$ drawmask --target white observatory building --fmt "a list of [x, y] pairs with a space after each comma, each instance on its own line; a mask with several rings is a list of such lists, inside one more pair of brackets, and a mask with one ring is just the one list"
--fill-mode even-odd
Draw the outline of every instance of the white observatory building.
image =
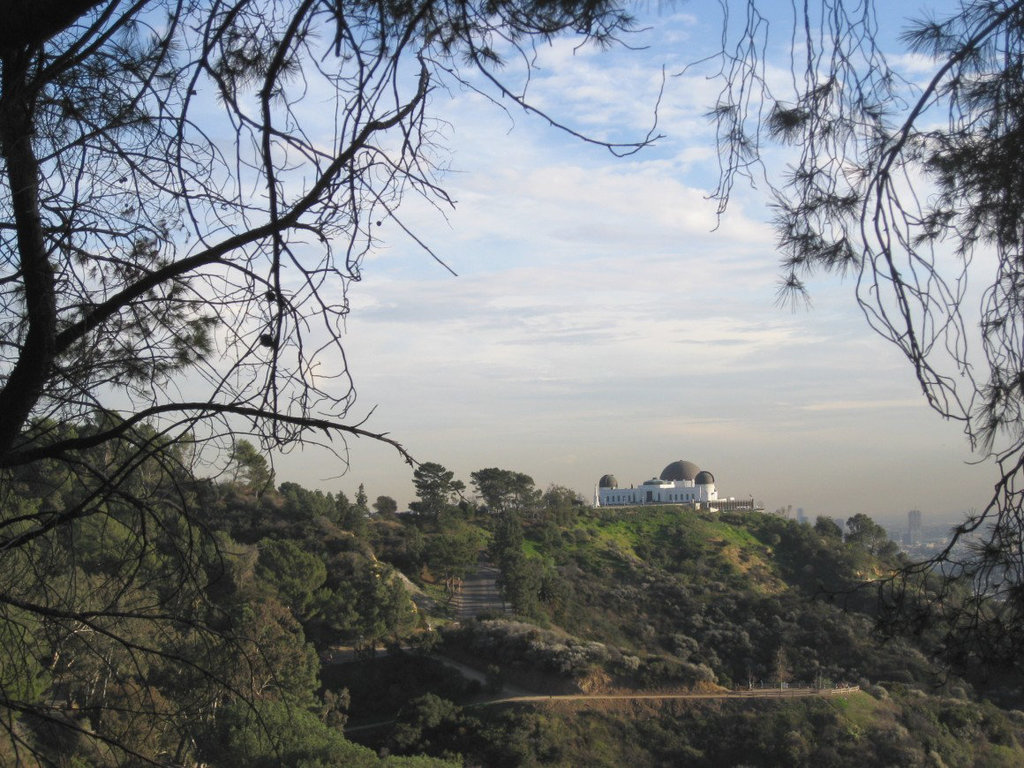
[[677, 503], [703, 505], [719, 501], [714, 475], [689, 461], [679, 460], [668, 464], [658, 477], [646, 481], [639, 485], [621, 489], [614, 475], [608, 474], [601, 477], [595, 490], [595, 507], [610, 506]]

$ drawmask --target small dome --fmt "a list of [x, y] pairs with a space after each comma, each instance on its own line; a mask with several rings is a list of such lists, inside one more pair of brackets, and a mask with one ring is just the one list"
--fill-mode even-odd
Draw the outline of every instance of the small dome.
[[663, 480], [658, 478], [653, 478], [648, 480], [643, 483], [644, 486], [649, 486], [653, 485], [656, 486], [660, 486], [663, 484]]
[[695, 478], [695, 485], [712, 485], [716, 482], [713, 474], [706, 470], [698, 473]]
[[618, 489], [618, 483], [614, 475], [610, 474], [604, 474], [599, 481], [599, 487], [603, 488]]
[[665, 467], [661, 474], [661, 479], [669, 482], [682, 481], [694, 481], [697, 475], [701, 471], [698, 466], [688, 461], [680, 460], [672, 463]]

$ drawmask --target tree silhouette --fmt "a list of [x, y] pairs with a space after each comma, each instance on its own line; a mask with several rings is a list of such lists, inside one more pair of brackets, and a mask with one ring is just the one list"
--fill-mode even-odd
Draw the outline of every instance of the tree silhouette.
[[[40, 698], [34, 671], [41, 660], [56, 670], [75, 648], [73, 667], [113, 681], [121, 669], [188, 669], [194, 691], [232, 685], [216, 668], [224, 623], [201, 607], [206, 583], [225, 570], [201, 516], [204, 486], [191, 477], [197, 462], [226, 464], [240, 432], [263, 450], [311, 441], [326, 444], [343, 463], [347, 436], [382, 440], [409, 458], [397, 441], [348, 417], [355, 395], [342, 348], [347, 286], [359, 279], [361, 257], [378, 244], [378, 227], [386, 220], [416, 240], [397, 210], [407, 195], [421, 195], [436, 206], [450, 203], [434, 172], [439, 131], [427, 108], [430, 92], [462, 83], [470, 70], [483, 76], [489, 95], [532, 109], [524, 93], [504, 86], [501, 50], [530, 68], [529, 47], [565, 31], [605, 44], [630, 25], [625, 13], [605, 1], [406, 3], [323, 0], [13, 0], [5, 5], [0, 44], [0, 499], [0, 637], [6, 638], [0, 674], [0, 723], [13, 744], [25, 744], [22, 720], [30, 715], [108, 745], [110, 759], [152, 759], [156, 745], [132, 740], [129, 711], [175, 720], [149, 693], [122, 690], [122, 701], [91, 697], [95, 723], [127, 722], [120, 732], [75, 725], [66, 715], [74, 701], [52, 690]], [[92, 525], [101, 552], [84, 552], [74, 542]], [[219, 695], [212, 692], [191, 714], [215, 711]], [[627, 153], [643, 141], [607, 148]]]
[[[795, 6], [795, 24], [783, 24], [792, 64], [792, 79], [769, 81], [766, 53], [774, 41], [767, 5], [747, 0], [739, 24], [728, 22], [719, 64], [723, 88], [711, 115], [717, 125], [721, 175], [717, 193], [723, 212], [736, 182], [743, 177], [762, 177], [774, 195], [777, 231], [782, 255], [782, 299], [807, 297], [806, 278], [818, 270], [854, 276], [858, 303], [871, 328], [903, 352], [929, 405], [943, 417], [961, 423], [973, 448], [996, 467], [994, 491], [984, 508], [957, 527], [948, 546], [933, 559], [904, 568], [882, 588], [894, 625], [921, 631], [934, 620], [946, 628], [940, 648], [958, 662], [1019, 669], [1024, 643], [1024, 349], [1024, 282], [1020, 266], [1024, 241], [1024, 197], [1020, 181], [1024, 167], [1024, 3], [1008, 0], [969, 0], [947, 11], [911, 21], [901, 36], [907, 50], [931, 68], [926, 77], [911, 81], [885, 52], [874, 4], [829, 0], [812, 6]], [[796, 150], [787, 174], [764, 173], [766, 150], [775, 139]]]

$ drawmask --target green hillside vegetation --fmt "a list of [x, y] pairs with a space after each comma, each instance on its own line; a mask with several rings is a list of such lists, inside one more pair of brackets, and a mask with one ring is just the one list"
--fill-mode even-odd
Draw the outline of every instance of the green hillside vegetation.
[[[9, 605], [1, 617], [0, 685], [6, 695], [31, 699], [48, 717], [15, 716], [0, 739], [0, 764], [99, 766], [139, 763], [132, 753], [155, 756], [158, 764], [220, 768], [239, 766], [477, 765], [486, 766], [991, 766], [1024, 764], [1024, 715], [1011, 709], [1021, 698], [1011, 680], [998, 687], [959, 677], [929, 661], [929, 637], [880, 640], [875, 633], [873, 592], [857, 588], [865, 577], [885, 573], [898, 554], [867, 516], [850, 520], [845, 534], [830, 520], [809, 527], [774, 515], [707, 512], [679, 506], [591, 510], [564, 487], [538, 491], [528, 476], [491, 469], [472, 475], [479, 502], [443, 466], [425, 463], [416, 470], [419, 498], [411, 514], [396, 514], [394, 501], [381, 496], [371, 505], [362, 487], [354, 500], [285, 482], [275, 488], [267, 462], [249, 447], [238, 450], [223, 482], [166, 474], [173, 462], [141, 464], [126, 482], [148, 487], [158, 526], [145, 542], [129, 532], [129, 508], [73, 519], [62, 535], [23, 546], [2, 577], [12, 593], [22, 568], [50, 568], [50, 589], [76, 589], [98, 605], [122, 605], [119, 630], [131, 643], [116, 642], [98, 622], [88, 631], [61, 615], [31, 616]], [[87, 485], [40, 477], [34, 468], [2, 479], [6, 509], [64, 508], [91, 491]], [[459, 586], [483, 557], [501, 567], [500, 587], [510, 609], [456, 622]], [[862, 688], [836, 697], [606, 700], [601, 694], [750, 691], [840, 684]], [[590, 699], [500, 702], [519, 690]], [[171, 583], [186, 558], [190, 579]], [[187, 620], [162, 618], [173, 603]], [[47, 596], [23, 594], [26, 605]], [[478, 671], [469, 678], [453, 662]]]
[[[759, 513], [721, 515], [677, 506], [586, 511], [572, 525], [553, 527], [543, 522], [524, 529], [530, 566], [522, 570], [524, 585], [510, 586], [517, 613], [543, 626], [557, 627], [571, 635], [611, 644], [657, 667], [691, 663], [712, 669], [717, 683], [728, 686], [771, 680], [832, 681], [866, 678], [909, 682], [937, 674], [919, 651], [898, 640], [882, 645], [872, 642], [872, 593], [854, 590], [864, 573], [882, 573], [885, 564], [862, 548], [794, 522]], [[649, 685], [651, 676], [643, 663], [634, 675], [638, 684]]]
[[[394, 747], [408, 742], [410, 732], [434, 748], [473, 745], [471, 763], [492, 766], [554, 765], [565, 766], [697, 766], [704, 768], [736, 766], [1019, 766], [1021, 753], [1014, 740], [1021, 721], [1010, 721], [1002, 713], [966, 706], [962, 702], [917, 696], [880, 702], [863, 692], [840, 701], [814, 699], [750, 704], [739, 701], [652, 705], [647, 703], [607, 706], [554, 705], [538, 709], [507, 709], [482, 718], [464, 711], [430, 709], [431, 703], [420, 701], [391, 742]], [[855, 718], [843, 711], [843, 706], [859, 709]], [[964, 726], [959, 718], [969, 711], [971, 723]]]
[[[884, 574], [898, 552], [866, 515], [850, 522], [846, 537], [829, 520], [812, 527], [758, 512], [720, 514], [667, 506], [595, 510], [580, 508], [571, 520], [553, 521], [538, 507], [519, 517], [516, 552], [490, 551], [496, 561], [527, 562], [504, 588], [519, 616], [490, 618], [442, 629], [443, 652], [489, 671], [489, 678], [549, 693], [688, 690], [853, 682], [864, 690], [834, 698], [558, 703], [482, 708], [423, 693], [399, 711], [399, 723], [365, 738], [378, 749], [465, 757], [467, 764], [495, 765], [886, 766], [1021, 765], [1024, 714], [1004, 710], [971, 694], [972, 686], [928, 661], [926, 638], [881, 640], [874, 631], [874, 593], [858, 588], [866, 576]], [[480, 525], [508, 528], [510, 522], [484, 518]]]

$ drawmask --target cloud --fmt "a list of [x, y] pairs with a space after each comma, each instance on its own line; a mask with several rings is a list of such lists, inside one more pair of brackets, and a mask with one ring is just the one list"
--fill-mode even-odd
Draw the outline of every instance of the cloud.
[[921, 404], [920, 398], [902, 398], [900, 399], [876, 400], [848, 400], [826, 401], [805, 404], [798, 407], [802, 410], [816, 412], [845, 411], [867, 412], [883, 409], [895, 409], [918, 408]]
[[[976, 493], [959, 468], [966, 453], [957, 429], [929, 413], [900, 354], [869, 333], [852, 300], [852, 285], [827, 276], [813, 281], [814, 309], [792, 313], [776, 307], [777, 260], [767, 204], [760, 190], [739, 189], [722, 221], [706, 195], [718, 176], [705, 110], [717, 94], [717, 86], [696, 71], [668, 79], [659, 114], [665, 139], [631, 158], [617, 159], [509, 106], [507, 114], [471, 91], [433, 94], [452, 148], [439, 179], [458, 204], [440, 212], [410, 196], [400, 210], [401, 219], [460, 275], [453, 277], [388, 221], [380, 228], [389, 245], [366, 259], [362, 281], [350, 286], [345, 349], [360, 395], [358, 413], [379, 405], [369, 427], [388, 430], [422, 459], [440, 461], [463, 477], [482, 466], [501, 466], [531, 473], [541, 486], [558, 481], [583, 492], [605, 471], [638, 483], [672, 460], [685, 457], [715, 471], [726, 493], [807, 506], [810, 513], [852, 513], [881, 487], [863, 485], [898, 468], [900, 482], [871, 497], [871, 513], [933, 504], [950, 509]], [[713, 20], [673, 14], [652, 20], [648, 52], [575, 51], [562, 40], [540, 51], [542, 69], [530, 86], [530, 94], [570, 123], [618, 139], [646, 131], [664, 64], [671, 75], [699, 53]], [[371, 496], [386, 492], [404, 503], [411, 498], [409, 474], [396, 457], [354, 444], [351, 490], [364, 481]]]

